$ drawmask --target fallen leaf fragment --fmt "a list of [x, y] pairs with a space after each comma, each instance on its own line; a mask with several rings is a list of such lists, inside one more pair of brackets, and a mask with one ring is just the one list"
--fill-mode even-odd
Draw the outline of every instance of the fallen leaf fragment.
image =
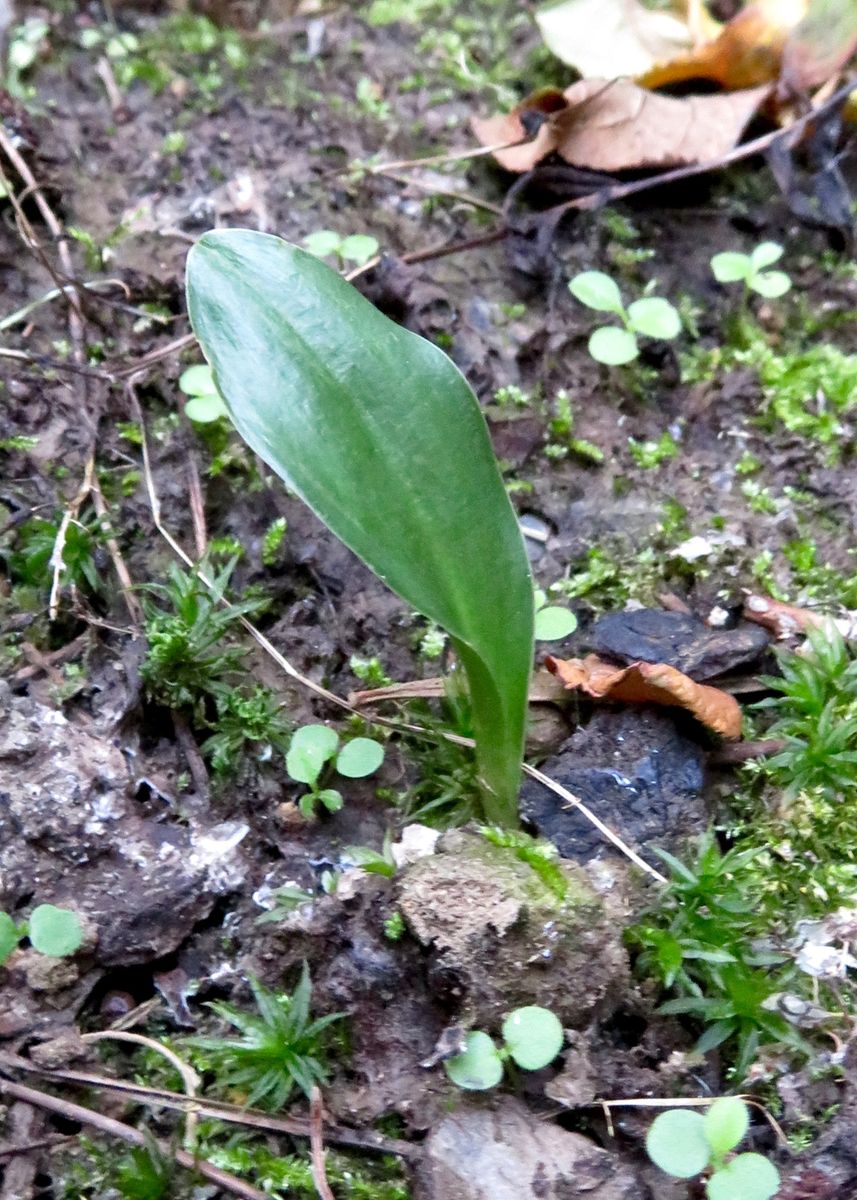
[[549, 50], [563, 62], [575, 68], [583, 78], [606, 76], [612, 77], [640, 75], [662, 60], [674, 58], [692, 45], [692, 35], [687, 23], [671, 13], [646, 8], [637, 0], [562, 0], [537, 9], [535, 16], [541, 35]]
[[[808, 0], [758, 0], [740, 11], [715, 38], [697, 47], [692, 53], [659, 63], [637, 77], [637, 82], [645, 87], [657, 88], [694, 79], [711, 80], [730, 90], [745, 89], [776, 80], [779, 76], [784, 50], [789, 36], [807, 12]], [[843, 0], [847, 5], [853, 0]]]
[[629, 169], [677, 167], [718, 160], [732, 149], [770, 91], [770, 84], [733, 93], [673, 98], [652, 93], [627, 80], [585, 79], [573, 85], [564, 92], [546, 91], [535, 94], [510, 113], [471, 121], [474, 132], [481, 144], [488, 146], [525, 139], [534, 116], [543, 118], [534, 140], [494, 152], [498, 162], [509, 171], [527, 172], [552, 151], [574, 166], [610, 173]]
[[549, 657], [544, 660], [548, 669], [562, 680], [566, 688], [581, 691], [594, 698], [684, 708], [709, 729], [727, 739], [740, 739], [742, 724], [741, 709], [734, 697], [714, 687], [699, 684], [677, 669], [665, 664], [638, 662], [623, 668], [603, 661], [596, 655], [590, 655], [583, 659], [560, 660]]
[[[393, 683], [383, 687], [352, 692], [347, 697], [348, 703], [356, 707], [388, 701], [406, 701], [410, 699], [430, 699], [441, 698], [446, 694], [447, 680], [443, 677], [431, 677], [431, 678]], [[548, 671], [539, 670], [531, 678], [528, 697], [530, 703], [550, 703], [563, 698], [564, 688]]]
[[794, 96], [823, 85], [840, 71], [857, 50], [857, 3], [853, 0], [813, 0], [806, 15], [794, 29], [785, 45], [782, 58], [781, 91]]
[[757, 594], [747, 594], [743, 612], [744, 617], [772, 631], [779, 640], [786, 640], [825, 626], [833, 626], [846, 641], [857, 641], [857, 612], [847, 611], [845, 616], [834, 617], [782, 602]]

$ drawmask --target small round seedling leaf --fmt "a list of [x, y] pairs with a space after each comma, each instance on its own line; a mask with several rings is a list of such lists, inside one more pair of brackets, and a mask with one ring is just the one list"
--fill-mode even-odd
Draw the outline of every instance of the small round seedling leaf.
[[706, 1190], [709, 1200], [771, 1200], [780, 1188], [780, 1176], [776, 1167], [764, 1156], [754, 1153], [744, 1153], [735, 1157], [724, 1167], [715, 1172], [707, 1182]]
[[538, 609], [535, 616], [535, 639], [545, 641], [562, 639], [573, 633], [578, 623], [575, 614], [568, 609], [558, 606], [549, 606]]
[[691, 1178], [701, 1173], [709, 1163], [711, 1152], [705, 1133], [705, 1123], [702, 1115], [687, 1109], [671, 1109], [659, 1115], [651, 1125], [646, 1140], [647, 1153], [656, 1166], [668, 1174], [678, 1178]]
[[517, 1009], [508, 1015], [503, 1024], [502, 1031], [504, 1041], [513, 1060], [523, 1069], [538, 1070], [552, 1062], [561, 1051], [564, 1039], [562, 1026], [558, 1018], [549, 1010], [539, 1006], [526, 1006]]
[[728, 283], [746, 280], [753, 273], [753, 265], [749, 256], [738, 252], [731, 252], [727, 251], [714, 255], [711, 260], [711, 267], [716, 280], [721, 283]]
[[342, 258], [361, 267], [379, 251], [379, 243], [372, 235], [354, 234], [345, 238], [341, 245], [339, 252]]
[[18, 945], [20, 938], [20, 933], [15, 923], [8, 913], [0, 911], [0, 966], [5, 962]]
[[340, 251], [343, 243], [341, 236], [333, 230], [319, 230], [311, 233], [304, 238], [304, 246], [309, 253], [318, 258], [322, 258]]
[[362, 778], [372, 774], [380, 767], [384, 759], [385, 751], [383, 745], [373, 739], [358, 737], [348, 742], [341, 750], [336, 760], [336, 769], [342, 775], [349, 778]]
[[323, 789], [317, 793], [317, 797], [329, 812], [336, 812], [341, 810], [344, 804], [344, 801], [341, 793], [334, 789]]
[[788, 292], [792, 286], [790, 277], [783, 271], [764, 271], [750, 278], [749, 285], [756, 293], [765, 298], [770, 299], [778, 298]]
[[736, 1097], [722, 1097], [714, 1102], [704, 1116], [706, 1136], [714, 1156], [717, 1160], [734, 1149], [745, 1136], [749, 1127], [749, 1111], [746, 1103]]
[[186, 369], [179, 378], [178, 385], [181, 391], [188, 396], [201, 396], [218, 395], [211, 368], [208, 364], [196, 364]]
[[317, 780], [323, 766], [335, 754], [339, 740], [335, 731], [326, 726], [318, 724], [312, 724], [299, 728], [293, 735], [286, 758], [286, 768], [290, 777], [297, 782], [312, 784]]
[[784, 252], [782, 245], [771, 241], [766, 241], [761, 243], [752, 251], [750, 258], [752, 266], [755, 271], [760, 271], [778, 261]]
[[185, 404], [185, 413], [192, 422], [199, 424], [206, 424], [228, 416], [228, 409], [218, 394], [192, 396]]
[[658, 339], [667, 340], [677, 337], [681, 330], [681, 322], [678, 312], [670, 302], [660, 297], [644, 297], [632, 303], [628, 310], [628, 318], [634, 332]]
[[48, 904], [42, 904], [34, 909], [28, 922], [28, 936], [33, 947], [41, 953], [53, 957], [64, 957], [74, 954], [83, 942], [83, 930], [79, 916], [75, 912]]
[[598, 271], [588, 271], [577, 274], [567, 285], [575, 298], [588, 307], [600, 311], [605, 311], [621, 314], [624, 308], [618, 286], [610, 276]]
[[467, 1090], [487, 1090], [499, 1084], [503, 1075], [503, 1065], [494, 1042], [489, 1035], [481, 1031], [474, 1031], [467, 1034], [464, 1052], [445, 1061], [444, 1066], [449, 1079], [458, 1086]]
[[636, 337], [631, 331], [614, 327], [601, 327], [593, 332], [588, 343], [588, 350], [594, 360], [609, 366], [617, 366], [626, 364], [637, 358], [639, 352]]

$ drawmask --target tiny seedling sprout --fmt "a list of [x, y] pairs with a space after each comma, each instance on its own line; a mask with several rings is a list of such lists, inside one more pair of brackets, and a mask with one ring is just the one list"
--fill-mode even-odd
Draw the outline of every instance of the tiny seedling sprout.
[[307, 785], [310, 790], [297, 802], [301, 812], [308, 820], [314, 816], [316, 801], [332, 813], [343, 807], [343, 797], [338, 790], [319, 786], [324, 768], [334, 759], [337, 773], [348, 778], [362, 778], [372, 774], [379, 768], [384, 758], [384, 747], [372, 739], [360, 737], [352, 739], [339, 749], [339, 737], [333, 729], [320, 724], [312, 724], [299, 728], [293, 736], [286, 757], [286, 771], [293, 780]]
[[776, 243], [768, 241], [759, 244], [749, 255], [740, 252], [728, 251], [714, 255], [711, 260], [711, 267], [716, 280], [720, 283], [743, 283], [745, 297], [748, 290], [752, 291], [766, 299], [776, 299], [788, 292], [792, 285], [790, 277], [783, 271], [766, 269], [779, 260], [783, 253], [783, 247]]
[[574, 613], [567, 608], [557, 605], [548, 605], [547, 600], [547, 594], [541, 589], [535, 589], [535, 640], [540, 641], [548, 641], [561, 640], [569, 636], [576, 630], [578, 622]]
[[707, 1200], [769, 1200], [779, 1191], [780, 1177], [776, 1167], [762, 1155], [752, 1152], [732, 1153], [749, 1130], [749, 1111], [745, 1102], [737, 1097], [722, 1097], [714, 1102], [704, 1115], [686, 1108], [671, 1109], [660, 1114], [651, 1125], [646, 1140], [647, 1153], [654, 1164], [674, 1178], [689, 1179], [708, 1173], [705, 1184]]
[[596, 361], [609, 366], [627, 365], [639, 356], [639, 335], [666, 341], [675, 338], [681, 332], [681, 321], [678, 311], [669, 301], [661, 297], [645, 295], [625, 308], [619, 288], [611, 277], [601, 271], [585, 271], [575, 276], [569, 283], [569, 289], [577, 300], [591, 309], [612, 314], [621, 320], [623, 328], [612, 325], [601, 326], [591, 334], [588, 344], [589, 353]]
[[0, 910], [0, 966], [5, 963], [20, 942], [26, 937], [36, 951], [49, 957], [67, 957], [76, 953], [83, 941], [83, 929], [79, 916], [73, 911], [48, 904], [40, 904], [32, 912], [28, 921], [18, 925], [8, 913]]
[[227, 409], [215, 386], [211, 369], [207, 364], [196, 364], [186, 369], [179, 378], [179, 388], [188, 398], [185, 404], [185, 413], [192, 422], [199, 424], [207, 424], [228, 416]]
[[309, 253], [320, 259], [335, 255], [341, 264], [350, 263], [358, 267], [363, 266], [378, 253], [379, 243], [373, 236], [364, 234], [355, 234], [344, 237], [332, 230], [318, 230], [304, 237], [304, 246]]
[[505, 1063], [511, 1059], [517, 1066], [527, 1070], [538, 1070], [550, 1064], [561, 1051], [564, 1039], [562, 1025], [554, 1013], [540, 1006], [525, 1006], [512, 1011], [503, 1022], [502, 1031], [503, 1044], [499, 1048], [488, 1033], [475, 1029], [466, 1035], [464, 1049], [461, 1053], [446, 1060], [444, 1064], [447, 1075], [453, 1083], [465, 1090], [487, 1090], [501, 1083]]

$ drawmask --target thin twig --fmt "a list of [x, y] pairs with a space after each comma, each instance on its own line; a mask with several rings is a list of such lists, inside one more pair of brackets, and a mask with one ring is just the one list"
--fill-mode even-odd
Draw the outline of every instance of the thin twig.
[[133, 626], [136, 630], [143, 626], [144, 617], [142, 606], [134, 591], [134, 585], [114, 532], [108, 509], [96, 474], [92, 478], [91, 489], [93, 504], [105, 535], [105, 543], [119, 581], [120, 589]]
[[433, 196], [454, 200], [491, 213], [497, 216], [503, 217], [503, 210], [501, 206], [477, 197], [451, 189], [438, 187], [430, 182], [421, 180], [415, 177], [407, 176], [391, 171], [383, 171], [383, 177], [407, 186], [415, 187]]
[[[147, 1138], [135, 1128], [86, 1107], [11, 1081], [0, 1079], [0, 1095], [21, 1100], [56, 1114], [68, 1120], [96, 1128], [101, 1132], [118, 1138], [137, 1147], [146, 1148]], [[160, 1144], [159, 1148], [165, 1156], [172, 1156], [178, 1164], [193, 1172], [198, 1173], [219, 1187], [244, 1200], [269, 1200], [268, 1196], [235, 1176], [181, 1149], [172, 1149]]]
[[[519, 145], [525, 139], [519, 138], [512, 141], [508, 141], [488, 146], [483, 146], [445, 153], [417, 159], [395, 161], [367, 167], [368, 174], [385, 174], [393, 170], [409, 169], [463, 161], [484, 156]], [[348, 170], [354, 169], [349, 166]]]
[[71, 523], [77, 520], [80, 509], [92, 490], [95, 470], [94, 452], [90, 452], [84, 471], [84, 477], [78, 491], [66, 507], [58, 527], [49, 563], [52, 570], [52, 581], [49, 602], [49, 618], [53, 623], [57, 618], [60, 592], [62, 584], [61, 576], [65, 570], [64, 553], [68, 530]]
[[113, 118], [117, 124], [126, 124], [131, 118], [131, 113], [125, 98], [118, 85], [109, 59], [105, 54], [98, 58], [95, 70], [105, 89]]
[[318, 1086], [313, 1086], [310, 1100], [310, 1140], [312, 1173], [314, 1184], [320, 1200], [335, 1200], [326, 1175], [326, 1158], [323, 1139], [323, 1105], [321, 1092]]

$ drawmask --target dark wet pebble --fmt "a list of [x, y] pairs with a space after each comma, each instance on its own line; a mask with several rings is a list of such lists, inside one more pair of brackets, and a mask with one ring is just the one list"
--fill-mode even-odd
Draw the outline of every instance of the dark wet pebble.
[[753, 624], [742, 624], [732, 629], [713, 629], [693, 615], [657, 609], [642, 609], [633, 611], [611, 613], [599, 619], [590, 632], [590, 643], [598, 654], [625, 664], [638, 661], [669, 664], [697, 680], [706, 680], [754, 664], [768, 647], [771, 638], [765, 630]]

